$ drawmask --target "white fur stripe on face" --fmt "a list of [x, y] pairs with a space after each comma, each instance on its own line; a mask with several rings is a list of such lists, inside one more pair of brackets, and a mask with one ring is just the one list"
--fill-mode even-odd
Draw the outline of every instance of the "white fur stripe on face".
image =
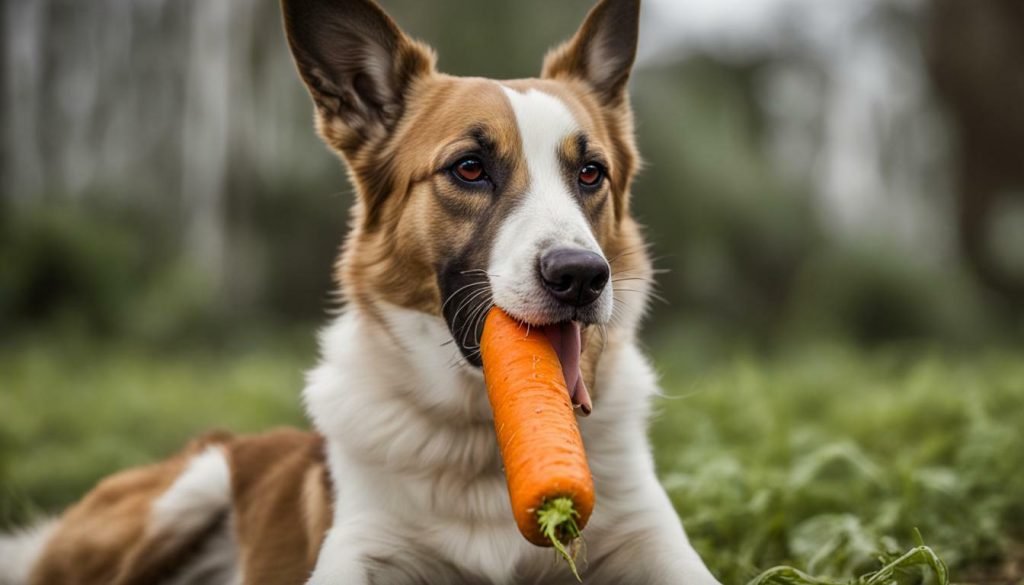
[[[566, 184], [559, 159], [560, 146], [567, 137], [579, 131], [579, 125], [566, 105], [557, 97], [532, 89], [524, 93], [503, 86], [516, 118], [529, 178], [528, 188], [517, 208], [503, 223], [492, 248], [489, 270], [495, 303], [518, 318], [535, 323], [551, 322], [554, 302], [542, 288], [535, 273], [539, 256], [549, 249], [559, 247], [579, 248], [602, 254], [600, 248], [577, 200]], [[610, 293], [599, 299], [601, 313], [611, 314]]]

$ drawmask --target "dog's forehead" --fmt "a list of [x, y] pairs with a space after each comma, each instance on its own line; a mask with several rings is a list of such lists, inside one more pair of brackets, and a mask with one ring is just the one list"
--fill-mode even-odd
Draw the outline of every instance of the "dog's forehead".
[[532, 151], [536, 154], [543, 154], [537, 150], [544, 148], [550, 150], [549, 154], [554, 155], [555, 148], [561, 139], [578, 131], [579, 125], [569, 109], [559, 98], [534, 88], [529, 88], [523, 91], [508, 87], [503, 87], [515, 116], [524, 150], [528, 152]]
[[493, 144], [496, 149], [516, 157], [523, 155], [524, 139], [523, 132], [530, 132], [535, 139], [542, 135], [548, 140], [559, 140], [578, 131], [600, 135], [595, 126], [593, 117], [570, 90], [560, 87], [560, 83], [537, 79], [502, 81], [480, 78], [466, 78], [442, 76], [434, 83], [422, 88], [411, 112], [413, 120], [403, 146], [422, 153], [443, 143], [453, 141], [472, 133], [477, 133]]
[[558, 109], [564, 108], [566, 115], [572, 118], [576, 130], [581, 131], [600, 139], [604, 139], [606, 134], [601, 125], [600, 109], [589, 94], [577, 84], [557, 80], [532, 78], [517, 80], [504, 81], [500, 83], [508, 96], [508, 90], [513, 90], [516, 94], [530, 98], [534, 102], [543, 101]]

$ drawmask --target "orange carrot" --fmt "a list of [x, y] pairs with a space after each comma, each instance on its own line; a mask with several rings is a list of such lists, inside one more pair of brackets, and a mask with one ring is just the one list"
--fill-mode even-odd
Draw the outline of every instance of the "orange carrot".
[[554, 546], [569, 562], [574, 574], [577, 570], [565, 547], [577, 538], [590, 517], [595, 501], [593, 482], [558, 355], [542, 332], [518, 322], [499, 309], [493, 308], [487, 318], [482, 333], [481, 346], [484, 376], [492, 408], [514, 516], [520, 531], [529, 542], [542, 546]]

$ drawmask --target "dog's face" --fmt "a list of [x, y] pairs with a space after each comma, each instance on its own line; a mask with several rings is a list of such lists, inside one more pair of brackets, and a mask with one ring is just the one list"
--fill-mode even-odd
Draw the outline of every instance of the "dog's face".
[[639, 0], [604, 0], [592, 11], [575, 37], [547, 56], [540, 79], [509, 81], [454, 77], [436, 73], [432, 51], [407, 37], [371, 0], [284, 0], [287, 33], [297, 65], [313, 96], [320, 134], [346, 161], [359, 196], [339, 271], [346, 296], [374, 313], [380, 300], [443, 317], [466, 360], [479, 365], [479, 336], [486, 311], [494, 304], [533, 327], [572, 324], [577, 329], [591, 325], [633, 327], [645, 302], [650, 269], [636, 225], [629, 216], [629, 188], [637, 163], [626, 85], [636, 50]]

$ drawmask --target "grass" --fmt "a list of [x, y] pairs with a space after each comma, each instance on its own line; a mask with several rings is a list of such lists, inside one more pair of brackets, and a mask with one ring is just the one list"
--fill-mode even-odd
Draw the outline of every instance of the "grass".
[[[939, 352], [892, 350], [870, 353], [827, 347], [781, 355], [769, 361], [742, 356], [705, 368], [686, 364], [684, 356], [661, 355], [668, 392], [652, 431], [658, 467], [695, 545], [725, 584], [745, 583], [771, 565], [788, 564], [831, 581], [858, 583], [857, 578], [878, 570], [915, 545], [916, 528], [952, 570], [954, 583], [1024, 583], [1024, 571], [1013, 567], [1020, 558], [1020, 542], [1024, 541], [1024, 361], [1012, 352], [957, 358]], [[917, 581], [905, 577], [892, 583], [932, 583], [922, 575]], [[780, 579], [756, 583], [805, 583]]]
[[[689, 351], [656, 350], [666, 389], [652, 431], [658, 468], [694, 544], [724, 584], [764, 585], [920, 585], [944, 583], [934, 552], [949, 565], [952, 583], [1024, 584], [1024, 362], [1016, 353], [996, 350], [960, 359], [940, 352], [895, 349], [867, 353], [839, 347], [804, 349], [762, 359], [740, 353], [729, 359], [697, 363]], [[40, 341], [0, 349], [0, 524], [10, 525], [67, 504], [106, 473], [172, 453], [192, 434], [214, 427], [249, 432], [283, 424], [303, 424], [299, 404], [302, 373], [313, 361], [312, 345], [297, 345], [271, 340], [227, 351], [163, 352], [125, 345], [56, 344]], [[918, 528], [931, 548], [919, 546], [914, 530]]]
[[[882, 565], [879, 569], [847, 582], [853, 585], [897, 585], [927, 582], [939, 585], [947, 585], [949, 581], [948, 569], [944, 562], [928, 547], [922, 544], [890, 561], [883, 556], [878, 561]], [[844, 585], [836, 581], [814, 577], [791, 567], [778, 567], [767, 571], [752, 581], [749, 585]]]
[[191, 436], [217, 427], [243, 432], [264, 430], [279, 425], [304, 424], [299, 401], [304, 369], [312, 363], [312, 348], [302, 351], [263, 343], [242, 351], [215, 352], [195, 351], [162, 353], [128, 345], [96, 346], [74, 342], [66, 344], [37, 343], [0, 350], [0, 524], [14, 524], [38, 512], [59, 509], [91, 487], [98, 478], [128, 466], [149, 462], [178, 451]]

